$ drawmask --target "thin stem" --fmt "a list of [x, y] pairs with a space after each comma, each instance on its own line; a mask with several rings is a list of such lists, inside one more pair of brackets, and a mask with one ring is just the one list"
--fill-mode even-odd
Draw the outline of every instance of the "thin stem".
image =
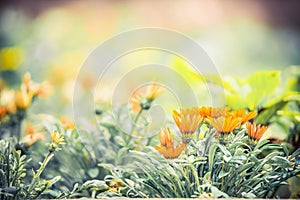
[[41, 174], [45, 168], [48, 163], [54, 155], [54, 153], [50, 151], [49, 151], [41, 165], [36, 174], [35, 174], [31, 183], [28, 191], [30, 192], [33, 189], [37, 182]]
[[136, 128], [136, 124], [138, 121], [138, 120], [140, 117], [142, 113], [143, 109], [140, 109], [140, 110], [135, 118], [133, 122], [133, 126], [131, 130], [131, 135], [128, 135], [128, 136], [125, 141], [125, 142], [127, 146], [130, 140], [132, 135]]
[[134, 118], [134, 127], [132, 131], [133, 131], [136, 126], [135, 125], [137, 123], [140, 116], [143, 110], [144, 109], [140, 109], [140, 110], [137, 115], [135, 119]]

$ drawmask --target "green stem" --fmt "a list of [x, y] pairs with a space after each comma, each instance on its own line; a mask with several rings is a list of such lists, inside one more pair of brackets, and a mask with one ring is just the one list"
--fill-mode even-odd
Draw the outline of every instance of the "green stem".
[[128, 135], [128, 136], [125, 141], [125, 142], [128, 147], [128, 144], [130, 140], [132, 135], [136, 128], [136, 124], [138, 121], [138, 120], [140, 117], [143, 110], [144, 109], [140, 109], [140, 110], [135, 118], [133, 122], [133, 126], [131, 130], [131, 135]]
[[146, 146], [149, 146], [152, 140], [153, 136], [152, 136], [150, 137], [149, 137], [147, 141]]
[[49, 151], [41, 165], [36, 174], [35, 174], [31, 183], [28, 192], [29, 190], [29, 194], [31, 191], [35, 186], [38, 181], [39, 178], [41, 174], [45, 168], [48, 163], [54, 155], [54, 153], [50, 151]]
[[144, 109], [140, 109], [140, 110], [137, 115], [135, 119], [134, 120], [134, 125], [132, 131], [133, 132], [134, 131], [136, 127], [136, 122], [137, 124], [138, 120], [140, 117], [143, 110]]

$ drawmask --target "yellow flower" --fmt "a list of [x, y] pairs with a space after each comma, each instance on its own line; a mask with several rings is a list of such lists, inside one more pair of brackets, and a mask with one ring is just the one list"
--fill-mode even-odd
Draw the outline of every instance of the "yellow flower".
[[206, 120], [209, 124], [215, 128], [217, 132], [217, 134], [220, 133], [228, 133], [232, 132], [235, 128], [241, 125], [242, 121], [242, 119], [240, 118], [236, 118], [231, 116], [223, 117], [224, 116], [216, 118], [208, 117]]
[[248, 112], [245, 116], [245, 110], [243, 109], [241, 109], [236, 111], [230, 112], [228, 112], [228, 115], [230, 115], [236, 118], [240, 117], [241, 119], [242, 117], [242, 124], [244, 124], [255, 117], [257, 114], [254, 112]]
[[16, 105], [18, 109], [27, 109], [30, 105], [32, 101], [32, 93], [28, 93], [25, 88], [26, 87], [22, 87], [21, 90], [16, 93], [15, 102]]
[[57, 145], [64, 144], [64, 136], [62, 136], [59, 132], [55, 131], [54, 130], [51, 134], [51, 139], [53, 144], [54, 143]]
[[160, 146], [155, 146], [155, 149], [161, 153], [165, 158], [170, 159], [174, 159], [178, 157], [184, 149], [186, 146], [186, 144], [182, 143], [174, 147], [174, 140], [171, 133], [170, 129], [162, 129], [159, 133], [159, 138], [161, 143]]
[[258, 141], [266, 131], [268, 128], [267, 126], [261, 125], [256, 125], [256, 123], [255, 122], [251, 123], [248, 122], [246, 125], [248, 132], [248, 137], [253, 140]]
[[193, 107], [195, 108], [187, 109], [182, 109], [182, 107], [179, 111], [173, 110], [173, 118], [183, 137], [183, 142], [187, 144], [190, 140], [192, 135], [196, 130], [199, 125], [203, 120], [203, 117], [199, 114], [198, 109], [199, 108]]
[[31, 125], [27, 125], [25, 128], [25, 131], [24, 131], [26, 135], [23, 139], [24, 143], [28, 145], [29, 146], [33, 145], [35, 143], [40, 140], [44, 140], [45, 138], [45, 137], [44, 133], [40, 131], [35, 127]]
[[164, 91], [164, 88], [163, 88], [157, 84], [152, 84], [148, 86], [147, 89], [146, 93], [142, 91], [136, 91], [132, 96], [129, 101], [130, 104], [133, 111], [135, 112], [139, 112], [142, 110], [147, 110], [151, 107], [151, 103]]
[[23, 52], [21, 48], [17, 47], [7, 47], [0, 50], [0, 70], [15, 70], [19, 67], [23, 60]]
[[223, 108], [217, 108], [202, 106], [204, 107], [199, 108], [199, 111], [200, 115], [204, 117], [204, 118], [208, 117], [215, 118], [219, 117], [226, 116], [226, 114], [229, 110], [230, 109], [229, 107]]

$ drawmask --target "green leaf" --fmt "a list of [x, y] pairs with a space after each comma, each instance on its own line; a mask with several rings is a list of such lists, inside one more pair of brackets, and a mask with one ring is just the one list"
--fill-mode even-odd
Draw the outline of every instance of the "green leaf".
[[296, 149], [298, 150], [295, 150], [291, 156], [291, 158], [293, 158], [299, 155], [300, 155], [300, 148]]
[[88, 175], [92, 178], [96, 178], [97, 177], [99, 173], [99, 169], [97, 168], [92, 168], [88, 170]]
[[115, 142], [121, 146], [125, 146], [126, 144], [125, 140], [120, 136], [116, 136], [114, 139]]
[[254, 151], [261, 148], [265, 145], [271, 141], [268, 140], [259, 140], [259, 141], [256, 145], [254, 149]]
[[257, 196], [251, 192], [245, 193], [247, 192], [242, 192], [242, 197], [244, 198], [248, 198], [253, 199], [257, 198]]
[[209, 152], [209, 171], [212, 171], [213, 165], [213, 163], [217, 147], [217, 144], [214, 144], [210, 147]]

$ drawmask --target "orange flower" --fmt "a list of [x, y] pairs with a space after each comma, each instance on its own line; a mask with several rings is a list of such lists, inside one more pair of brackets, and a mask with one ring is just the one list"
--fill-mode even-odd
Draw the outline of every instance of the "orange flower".
[[[183, 141], [184, 143], [188, 143], [192, 135], [196, 130], [199, 125], [203, 120], [203, 117], [199, 114], [198, 109], [199, 108], [193, 107], [195, 108], [187, 109], [183, 109], [181, 108], [179, 112], [175, 110], [173, 110], [173, 118], [175, 122], [178, 127], [179, 128], [184, 140]], [[187, 140], [187, 141], [185, 140], [186, 138]]]
[[37, 95], [42, 98], [53, 93], [53, 88], [51, 84], [49, 82], [45, 81], [40, 84], [37, 84], [34, 91], [34, 94]]
[[146, 99], [150, 101], [152, 101], [158, 97], [164, 90], [164, 88], [157, 84], [150, 84], [152, 85], [148, 86], [146, 94]]
[[218, 117], [225, 116], [227, 112], [228, 112], [230, 108], [229, 107], [223, 108], [218, 108], [208, 107], [202, 106], [204, 107], [199, 108], [199, 112], [201, 116], [205, 117], [203, 118], [209, 117], [216, 118]]
[[174, 147], [174, 142], [170, 129], [162, 129], [159, 133], [159, 138], [161, 143], [160, 146], [155, 146], [155, 149], [161, 153], [165, 158], [169, 159], [173, 159], [178, 157], [184, 149], [186, 145], [183, 143], [178, 145]]
[[129, 102], [134, 112], [139, 112], [142, 110], [147, 110], [151, 107], [151, 103], [163, 92], [164, 88], [163, 88], [157, 84], [152, 84], [148, 86], [146, 92], [138, 91], [133, 94], [129, 101]]
[[161, 145], [164, 146], [169, 147], [174, 146], [174, 142], [170, 129], [164, 129], [166, 130], [161, 130], [158, 134], [160, 141]]
[[0, 120], [5, 116], [7, 111], [5, 107], [0, 107]]
[[43, 132], [41, 132], [35, 127], [31, 125], [27, 125], [25, 128], [25, 132], [26, 136], [23, 139], [24, 143], [28, 145], [29, 146], [33, 145], [35, 143], [40, 140], [44, 140], [45, 138], [45, 136]]
[[267, 126], [261, 125], [256, 125], [256, 123], [254, 122], [252, 123], [247, 123], [246, 126], [248, 131], [248, 135], [250, 139], [258, 141], [262, 136], [268, 128]]
[[228, 133], [232, 132], [235, 128], [241, 125], [242, 121], [242, 119], [240, 118], [235, 118], [231, 116], [223, 117], [224, 116], [216, 118], [208, 117], [206, 120], [208, 123], [216, 129], [217, 133]]
[[38, 95], [40, 97], [44, 97], [49, 94], [52, 93], [53, 90], [51, 85], [46, 81], [40, 84], [36, 83], [31, 80], [31, 76], [28, 72], [24, 74], [22, 86], [20, 87], [24, 87], [28, 93], [32, 93], [33, 96]]
[[244, 124], [255, 117], [257, 114], [254, 112], [248, 112], [245, 116], [245, 110], [243, 109], [239, 109], [241, 110], [234, 111], [229, 113], [228, 111], [228, 115], [230, 115], [236, 118], [240, 117], [241, 119], [242, 117], [242, 124]]
[[75, 128], [75, 125], [73, 119], [65, 116], [66, 117], [62, 117], [60, 120], [61, 123], [66, 130], [71, 130]]
[[131, 106], [131, 109], [135, 112], [140, 112], [142, 110], [141, 105], [142, 96], [138, 93], [134, 93], [130, 99], [129, 102]]
[[26, 87], [21, 87], [21, 90], [16, 93], [15, 99], [15, 103], [17, 107], [17, 108], [22, 109], [27, 109], [30, 105], [32, 101], [32, 93], [26, 91], [25, 88]]

